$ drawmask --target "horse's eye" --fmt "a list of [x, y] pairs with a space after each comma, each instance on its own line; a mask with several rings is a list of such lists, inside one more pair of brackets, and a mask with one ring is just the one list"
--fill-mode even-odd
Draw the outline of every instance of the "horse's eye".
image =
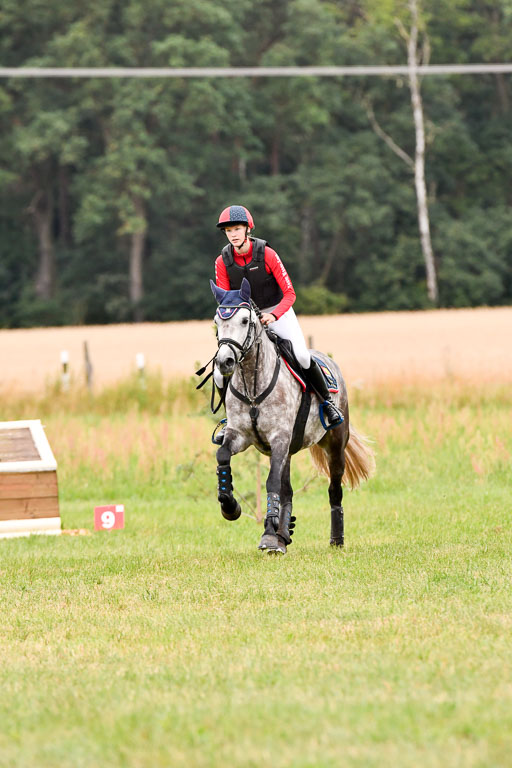
[[249, 321], [250, 320], [246, 317], [245, 316], [242, 320], [242, 324], [245, 325], [247, 325]]

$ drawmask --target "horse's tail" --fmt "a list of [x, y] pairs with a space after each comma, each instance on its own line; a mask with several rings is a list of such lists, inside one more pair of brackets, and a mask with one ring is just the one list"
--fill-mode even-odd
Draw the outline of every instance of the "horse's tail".
[[[369, 438], [358, 433], [351, 424], [349, 439], [345, 449], [345, 469], [342, 480], [343, 484], [351, 489], [355, 489], [375, 472], [375, 455]], [[318, 471], [330, 478], [327, 454], [321, 446], [317, 444], [310, 447], [313, 462]]]

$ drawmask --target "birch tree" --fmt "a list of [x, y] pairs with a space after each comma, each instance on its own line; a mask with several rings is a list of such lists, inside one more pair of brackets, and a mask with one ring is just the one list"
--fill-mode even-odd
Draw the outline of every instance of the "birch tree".
[[[417, 0], [408, 0], [407, 4], [410, 16], [408, 29], [400, 18], [395, 17], [394, 22], [407, 47], [408, 80], [415, 132], [415, 152], [413, 158], [405, 151], [386, 133], [377, 120], [370, 101], [366, 101], [367, 113], [374, 130], [386, 143], [389, 148], [408, 165], [414, 175], [418, 222], [422, 252], [425, 266], [428, 297], [432, 303], [437, 304], [439, 295], [435, 261], [431, 239], [428, 200], [425, 176], [425, 122], [420, 79], [417, 69], [420, 64], [427, 64], [429, 57], [429, 42], [425, 31], [421, 31], [420, 7]], [[423, 39], [420, 51], [419, 37], [422, 32]]]
[[[425, 178], [425, 136], [424, 113], [419, 80], [417, 71], [418, 61], [418, 5], [417, 0], [409, 0], [409, 6], [411, 14], [411, 24], [408, 32], [403, 25], [399, 25], [407, 45], [408, 67], [408, 74], [409, 84], [416, 136], [414, 170], [419, 227], [422, 249], [426, 270], [428, 295], [433, 304], [438, 302], [438, 291], [436, 270], [431, 240], [427, 194]], [[425, 51], [428, 51], [428, 39], [425, 34]]]

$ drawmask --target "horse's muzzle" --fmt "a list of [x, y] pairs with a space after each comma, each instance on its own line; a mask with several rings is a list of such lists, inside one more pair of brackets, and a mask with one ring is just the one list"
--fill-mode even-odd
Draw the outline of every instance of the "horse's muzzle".
[[226, 377], [230, 377], [233, 373], [235, 368], [236, 361], [234, 357], [228, 355], [221, 360], [217, 360], [217, 365], [222, 375]]

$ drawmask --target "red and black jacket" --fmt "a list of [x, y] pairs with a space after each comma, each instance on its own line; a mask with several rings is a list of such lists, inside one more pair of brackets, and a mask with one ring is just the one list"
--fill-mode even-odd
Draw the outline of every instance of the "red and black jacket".
[[240, 254], [236, 252], [231, 244], [226, 245], [221, 254], [216, 261], [216, 282], [218, 286], [226, 290], [234, 290], [240, 288], [243, 277], [247, 278], [251, 286], [251, 297], [260, 309], [276, 308], [273, 312], [277, 319], [284, 314], [295, 301], [295, 293], [290, 279], [277, 253], [267, 245], [266, 241], [256, 238], [250, 238], [250, 248], [247, 254]]

